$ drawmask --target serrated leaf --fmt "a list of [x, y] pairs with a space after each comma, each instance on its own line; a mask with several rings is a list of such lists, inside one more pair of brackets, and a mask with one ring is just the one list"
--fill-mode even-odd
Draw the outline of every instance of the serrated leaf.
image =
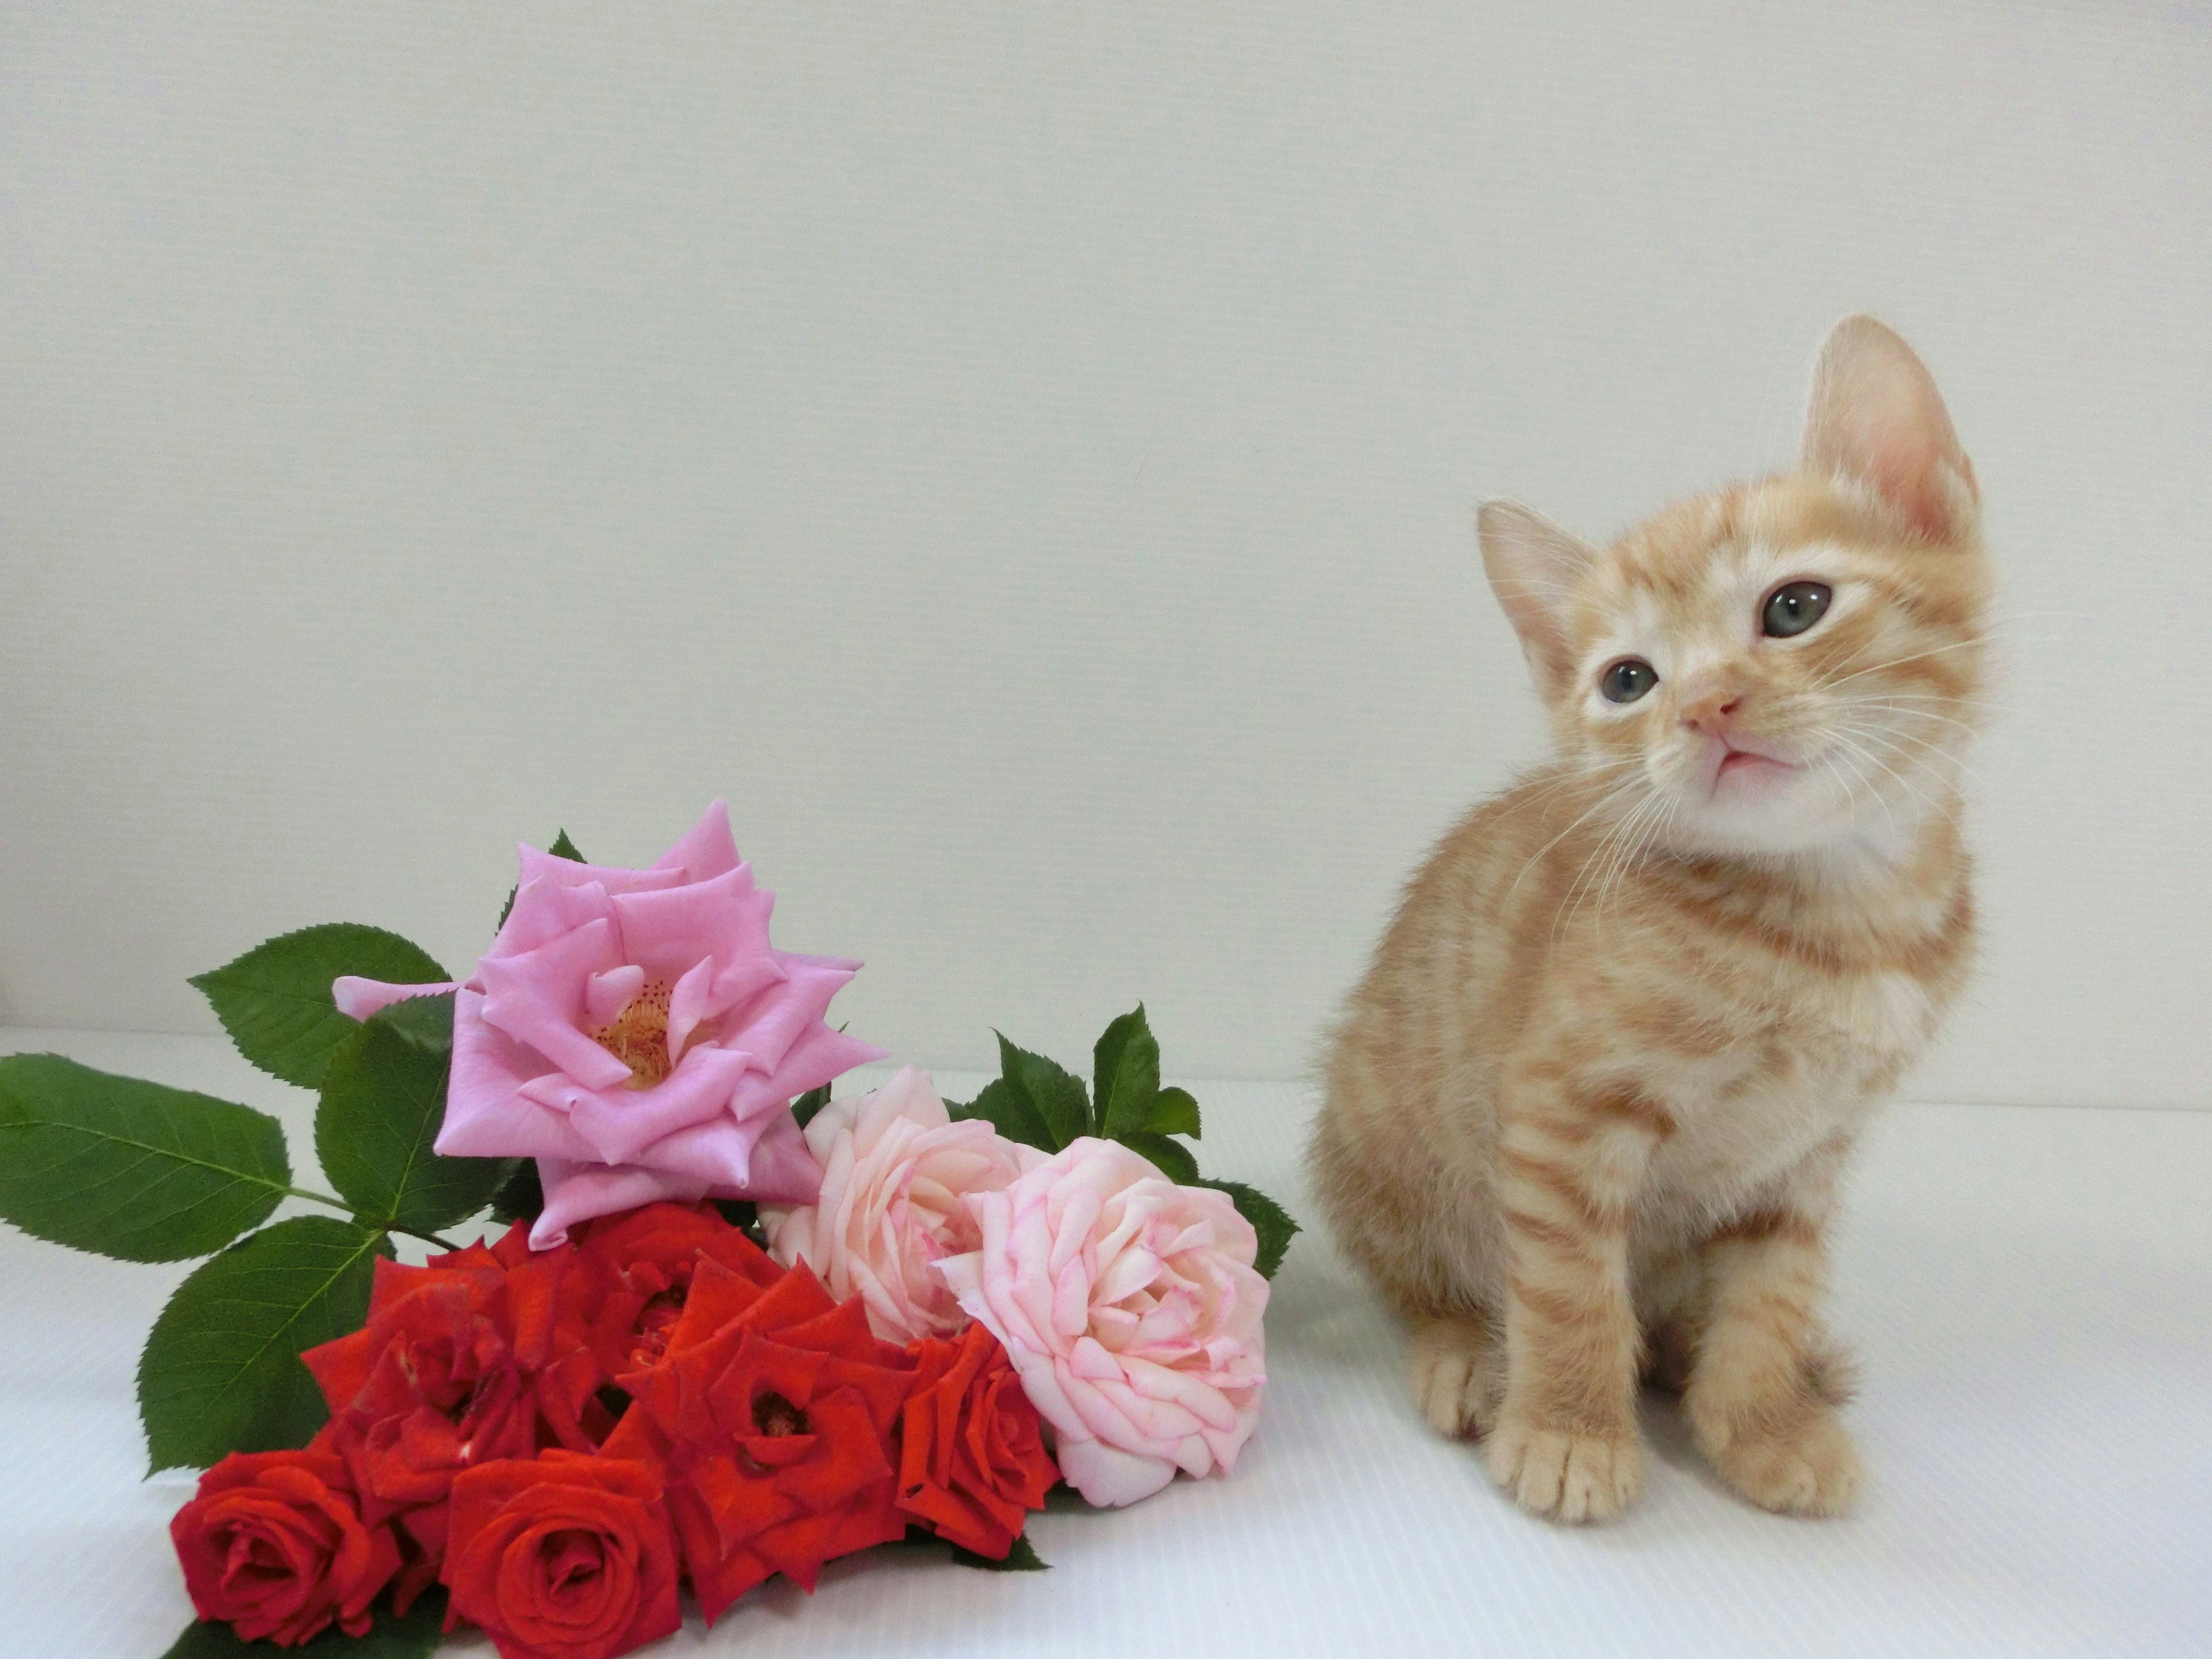
[[[358, 1659], [420, 1659], [436, 1651], [442, 1639], [447, 1602], [447, 1592], [435, 1587], [418, 1598], [404, 1618], [392, 1614], [388, 1605], [376, 1610], [373, 1627], [362, 1638], [350, 1638], [334, 1625], [301, 1647], [289, 1651], [326, 1656], [332, 1659], [342, 1654]], [[265, 1659], [276, 1650], [269, 1642], [245, 1642], [226, 1623], [196, 1623], [187, 1627], [165, 1655], [163, 1659]]]
[[1254, 1267], [1263, 1277], [1272, 1279], [1280, 1266], [1293, 1237], [1303, 1230], [1275, 1200], [1248, 1184], [1228, 1181], [1205, 1179], [1188, 1183], [1215, 1188], [1229, 1195], [1241, 1215], [1254, 1226], [1258, 1240], [1258, 1255]]
[[451, 991], [404, 999], [379, 1010], [371, 1018], [400, 1032], [422, 1048], [442, 1054], [450, 1053], [453, 1044], [456, 994]]
[[1039, 1557], [1026, 1534], [1023, 1534], [1015, 1538], [1007, 1555], [1002, 1559], [994, 1559], [954, 1545], [951, 1558], [960, 1565], [981, 1570], [994, 1571], [1048, 1571], [1050, 1565]]
[[1119, 1140], [1152, 1162], [1170, 1180], [1180, 1185], [1199, 1184], [1199, 1167], [1194, 1155], [1181, 1143], [1164, 1135], [1142, 1131], [1134, 1131], [1118, 1137]]
[[1080, 1137], [1094, 1133], [1091, 1103], [1082, 1082], [1048, 1057], [1022, 1049], [999, 1033], [1003, 1081], [1027, 1099], [1049, 1139], [1035, 1143], [1054, 1153]]
[[495, 1220], [507, 1225], [517, 1220], [534, 1221], [544, 1210], [544, 1200], [539, 1173], [534, 1158], [507, 1159], [507, 1170], [490, 1200], [490, 1213]]
[[[549, 855], [579, 863], [586, 862], [565, 830], [559, 830], [551, 844], [545, 849]], [[512, 887], [501, 910], [495, 928], [503, 927], [510, 915], [520, 890], [517, 887]]]
[[1146, 1127], [1160, 1083], [1160, 1054], [1158, 1042], [1151, 1031], [1142, 1004], [1111, 1022], [1094, 1049], [1094, 1085], [1099, 1134], [1114, 1139]]
[[0, 1058], [0, 1216], [31, 1235], [56, 1243], [133, 1261], [183, 1261], [216, 1251], [271, 1214], [291, 1182], [284, 1137], [277, 1120], [243, 1105], [136, 1079], [101, 1073], [53, 1054]]
[[1188, 1135], [1194, 1139], [1200, 1137], [1200, 1120], [1199, 1104], [1188, 1092], [1177, 1087], [1160, 1090], [1155, 1097], [1142, 1127], [1156, 1133]]
[[796, 1121], [801, 1128], [806, 1127], [821, 1109], [830, 1103], [831, 1086], [825, 1084], [799, 1096], [793, 1101], [791, 1109]]
[[316, 1116], [316, 1145], [323, 1170], [338, 1192], [370, 1222], [431, 1230], [475, 1212], [487, 1205], [508, 1171], [503, 1158], [440, 1157], [432, 1149], [444, 1115], [449, 1066], [453, 994], [413, 1000], [394, 1005], [362, 1023], [331, 1057]]
[[229, 1452], [303, 1446], [328, 1417], [322, 1395], [298, 1357], [302, 1351], [357, 1330], [364, 1320], [375, 1258], [390, 1249], [385, 1234], [330, 1217], [289, 1218], [249, 1236], [197, 1268], [173, 1296], [149, 1334], [138, 1367], [138, 1395], [153, 1472], [173, 1467], [209, 1467]]
[[340, 923], [309, 927], [266, 941], [231, 963], [189, 981], [207, 997], [240, 1053], [258, 1067], [283, 1080], [309, 1088], [319, 1088], [330, 1054], [356, 1024], [337, 1009], [331, 997], [331, 981], [350, 975], [395, 983], [443, 982], [452, 977], [424, 951], [395, 933], [357, 924]]
[[1024, 1091], [1003, 1077], [988, 1085], [957, 1116], [976, 1118], [988, 1121], [1006, 1139], [1050, 1152], [1056, 1150], [1048, 1127]]

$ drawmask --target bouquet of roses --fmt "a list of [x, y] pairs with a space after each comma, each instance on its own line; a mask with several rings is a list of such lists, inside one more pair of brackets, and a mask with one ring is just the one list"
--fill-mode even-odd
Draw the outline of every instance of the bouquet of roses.
[[[1198, 1103], [1160, 1081], [1159, 1051], [1141, 1008], [1113, 1022], [1096, 1048], [1093, 1085], [1000, 1038], [1002, 1075], [963, 1106], [909, 1066], [874, 1092], [831, 1100], [831, 1080], [882, 1053], [827, 1025], [828, 1006], [859, 964], [773, 949], [770, 895], [755, 887], [720, 804], [649, 869], [591, 866], [566, 841], [521, 852], [521, 876], [492, 945], [463, 982], [394, 934], [345, 924], [288, 934], [196, 981], [247, 1060], [318, 1094], [316, 1153], [335, 1195], [294, 1187], [281, 1126], [249, 1108], [35, 1054], [0, 1060], [0, 1216], [46, 1240], [137, 1261], [210, 1257], [171, 1298], [141, 1358], [138, 1394], [154, 1468], [206, 1468], [171, 1532], [197, 1612], [173, 1656], [365, 1637], [380, 1655], [429, 1654], [453, 1628], [479, 1626], [508, 1659], [603, 1659], [674, 1632], [686, 1585], [708, 1621], [777, 1572], [811, 1591], [823, 1562], [864, 1548], [934, 1535], [968, 1564], [1036, 1568], [1024, 1523], [1062, 1480], [1091, 1504], [1127, 1504], [1188, 1474], [1227, 1473], [1258, 1421], [1268, 1283], [1296, 1225], [1264, 1194], [1197, 1174]], [[460, 1244], [437, 1231], [487, 1212], [505, 1231]], [[422, 1267], [396, 1260], [394, 1233], [437, 1246]], [[337, 1210], [264, 1224], [288, 1197]]]

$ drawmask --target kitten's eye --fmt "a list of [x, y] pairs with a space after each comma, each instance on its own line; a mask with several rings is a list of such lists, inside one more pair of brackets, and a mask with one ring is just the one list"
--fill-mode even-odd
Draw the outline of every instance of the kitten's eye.
[[1628, 659], [1615, 663], [1607, 669], [1601, 677], [1600, 688], [1602, 695], [1610, 702], [1625, 704], [1641, 699], [1657, 682], [1657, 674], [1650, 664], [1640, 659]]
[[1827, 585], [1808, 581], [1795, 581], [1781, 586], [1766, 599], [1763, 613], [1763, 631], [1769, 637], [1790, 637], [1807, 631], [1823, 616], [1832, 599], [1832, 590]]

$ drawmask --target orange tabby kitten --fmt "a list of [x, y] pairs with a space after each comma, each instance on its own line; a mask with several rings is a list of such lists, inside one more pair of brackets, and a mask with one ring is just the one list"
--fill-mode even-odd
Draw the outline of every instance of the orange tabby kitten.
[[1638, 1494], [1644, 1462], [1635, 1416], [1639, 1372], [1680, 1389], [1696, 1442], [1735, 1491], [1773, 1510], [1828, 1515], [1850, 1504], [1862, 1471], [1838, 1416], [1842, 1376], [1817, 1315], [1838, 1177], [1867, 1115], [1923, 1048], [1966, 972], [1975, 924], [1957, 817], [1959, 757], [1978, 714], [1989, 579], [1974, 476], [1928, 372], [1895, 333], [1863, 316], [1838, 325], [1818, 359], [1799, 471], [1671, 507], [1601, 551], [1510, 501], [1480, 509], [1483, 558], [1549, 710], [1558, 759], [1461, 823], [1417, 875], [1335, 1035], [1311, 1163], [1340, 1242], [1411, 1323], [1411, 1382], [1419, 1407], [1442, 1433], [1484, 1436], [1494, 1478], [1528, 1510], [1571, 1522], [1610, 1518]]

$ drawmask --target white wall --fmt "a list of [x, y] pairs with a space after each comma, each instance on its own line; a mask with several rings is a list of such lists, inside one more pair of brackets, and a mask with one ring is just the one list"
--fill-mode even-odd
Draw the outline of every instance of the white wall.
[[1293, 1074], [1426, 842], [1537, 749], [1531, 698], [1474, 555], [1470, 503], [1510, 491], [1599, 534], [1674, 493], [1788, 459], [1808, 354], [1836, 314], [1866, 307], [1901, 326], [1935, 368], [1982, 477], [2009, 585], [2010, 710], [1979, 762], [1989, 951], [1977, 999], [1912, 1090], [1924, 1097], [2212, 1106], [2212, 25], [2203, 10], [2122, 4], [1638, 5], [459, 6], [9, 8], [0, 51], [0, 1023], [211, 1030], [183, 978], [278, 929], [339, 916], [391, 925], [465, 965], [508, 885], [512, 841], [567, 825], [596, 857], [648, 859], [720, 792], [781, 907], [779, 942], [870, 958], [842, 1007], [858, 1031], [927, 1063], [982, 1064], [989, 1024], [1073, 1058], [1108, 1016], [1145, 996], [1178, 1073]]

